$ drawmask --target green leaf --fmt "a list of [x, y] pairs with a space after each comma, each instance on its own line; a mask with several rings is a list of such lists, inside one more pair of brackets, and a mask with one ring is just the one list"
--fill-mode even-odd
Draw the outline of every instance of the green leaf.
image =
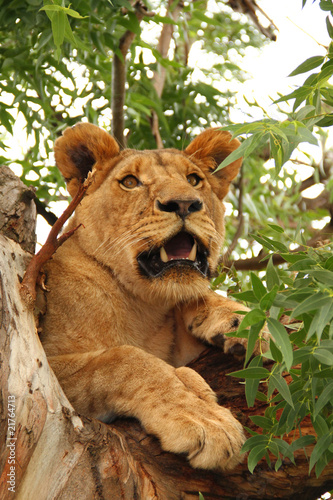
[[333, 28], [329, 18], [329, 16], [327, 16], [326, 19], [326, 25], [328, 33], [331, 39], [332, 37], [333, 39]]
[[60, 5], [50, 4], [51, 5], [46, 5], [40, 9], [40, 11], [53, 12], [62, 13], [69, 16], [80, 19], [83, 19], [89, 16], [82, 16], [76, 11], [72, 10], [72, 9], [61, 6]]
[[250, 311], [249, 311], [244, 318], [239, 326], [239, 330], [245, 329], [252, 325], [253, 325], [263, 320], [265, 321], [266, 319], [264, 312], [259, 309], [254, 309]]
[[256, 432], [256, 434], [248, 439], [247, 440], [242, 447], [241, 452], [241, 453], [245, 453], [249, 451], [255, 447], [261, 445], [261, 446], [265, 446], [267, 445], [269, 440], [269, 436], [268, 435], [258, 434]]
[[293, 352], [292, 347], [289, 336], [286, 330], [282, 324], [277, 320], [272, 318], [268, 318], [267, 323], [269, 330], [273, 337], [277, 346], [281, 352], [283, 356], [285, 364], [286, 364], [287, 370], [290, 370], [293, 360]]
[[312, 269], [309, 274], [322, 283], [327, 285], [331, 287], [333, 287], [333, 272], [329, 270], [322, 270]]
[[271, 392], [273, 387], [277, 389], [281, 395], [289, 405], [293, 408], [294, 408], [294, 404], [291, 395], [289, 387], [284, 378], [280, 375], [273, 373], [275, 374], [272, 374], [269, 380], [269, 388]]
[[283, 359], [282, 353], [281, 352], [276, 345], [272, 339], [270, 339], [270, 352], [274, 361], [275, 361], [278, 363], [282, 363]]
[[319, 348], [315, 350], [313, 354], [316, 359], [322, 363], [331, 366], [333, 366], [333, 354], [329, 351], [325, 349], [319, 347]]
[[58, 50], [60, 48], [64, 40], [65, 34], [65, 27], [66, 15], [62, 12], [56, 11], [53, 16], [52, 19], [52, 30], [54, 42]]
[[313, 91], [313, 87], [309, 85], [305, 85], [287, 95], [283, 96], [273, 102], [276, 104], [280, 102], [284, 102], [295, 98], [296, 99], [301, 99], [300, 103], [304, 101]]
[[325, 368], [327, 369], [322, 369], [318, 372], [315, 372], [313, 376], [316, 378], [322, 378], [333, 379], [333, 369], [331, 368]]
[[273, 259], [272, 256], [271, 256], [268, 262], [268, 264], [266, 270], [266, 275], [267, 287], [270, 292], [275, 286], [279, 286], [280, 284], [280, 279], [275, 267], [273, 263]]
[[318, 341], [320, 341], [323, 331], [326, 326], [333, 316], [333, 301], [332, 304], [328, 303], [322, 307], [317, 310], [314, 316], [307, 334], [306, 341], [316, 332]]
[[257, 300], [252, 290], [248, 290], [248, 291], [232, 294], [232, 297], [234, 297], [242, 301], [253, 303], [256, 303], [257, 301]]
[[288, 75], [289, 77], [298, 75], [299, 74], [307, 72], [319, 66], [324, 62], [325, 58], [324, 56], [313, 56], [308, 59], [301, 64], [293, 71]]
[[280, 233], [284, 233], [284, 229], [281, 227], [277, 225], [273, 224], [268, 224], [268, 226], [276, 232], [282, 234]]
[[264, 311], [266, 311], [270, 309], [274, 301], [277, 294], [279, 288], [278, 285], [274, 285], [272, 289], [264, 296], [262, 298], [260, 301], [260, 308]]
[[320, 6], [321, 10], [327, 11], [331, 11], [331, 13], [333, 9], [333, 5], [331, 0], [324, 0], [320, 1]]
[[315, 437], [311, 435], [307, 435], [299, 438], [293, 442], [292, 442], [290, 446], [291, 448], [292, 453], [293, 452], [299, 449], [304, 448], [305, 448], [310, 445], [315, 441]]
[[270, 250], [275, 251], [275, 248], [270, 239], [263, 236], [255, 235], [251, 235], [256, 241], [266, 248], [267, 248]]
[[216, 172], [225, 167], [234, 161], [242, 157], [245, 159], [257, 148], [259, 144], [265, 140], [266, 134], [260, 132], [254, 134], [243, 141], [239, 147], [225, 158], [221, 164], [219, 165], [215, 171]]
[[265, 287], [260, 279], [255, 273], [251, 272], [250, 277], [251, 275], [251, 281], [253, 290], [256, 298], [257, 298], [259, 302], [260, 300], [267, 292]]
[[320, 437], [313, 450], [311, 454], [310, 460], [309, 471], [310, 472], [319, 459], [325, 452], [328, 449], [332, 442], [333, 436], [329, 433], [325, 435], [321, 437]]
[[270, 372], [265, 368], [261, 367], [257, 366], [259, 367], [249, 367], [245, 369], [230, 373], [228, 375], [239, 378], [252, 379], [266, 379], [270, 374]]
[[253, 473], [254, 469], [260, 460], [262, 459], [266, 452], [266, 446], [258, 445], [252, 449], [249, 454], [248, 459], [248, 468], [251, 473]]
[[259, 334], [265, 323], [265, 319], [255, 324], [250, 327], [250, 330], [248, 336], [247, 351], [246, 349], [245, 365], [247, 364], [249, 360], [252, 355], [257, 340], [259, 336]]
[[324, 265], [325, 269], [333, 270], [333, 254], [332, 256], [328, 258]]
[[307, 298], [303, 301], [296, 307], [292, 313], [291, 317], [295, 318], [300, 316], [305, 313], [318, 309], [326, 305], [327, 304], [332, 302], [332, 298], [328, 295], [321, 292], [317, 292], [317, 293]]
[[319, 414], [318, 414], [315, 420], [311, 415], [311, 420], [316, 433], [317, 433], [318, 437], [321, 437], [329, 433], [329, 429], [325, 419]]
[[332, 406], [333, 406], [333, 382], [332, 382], [326, 386], [318, 398], [318, 399], [315, 405], [314, 412], [313, 417], [314, 415], [314, 419], [329, 401]]
[[333, 125], [333, 114], [328, 114], [325, 116], [315, 124], [318, 126], [321, 127], [331, 127], [329, 126]]
[[[256, 397], [260, 381], [260, 379], [246, 379], [245, 386], [245, 391], [246, 399], [248, 407], [253, 407]], [[256, 356], [256, 357], [252, 359], [249, 365], [249, 367], [262, 367], [263, 362], [261, 356]]]
[[273, 423], [269, 418], [262, 416], [256, 415], [254, 416], [250, 416], [250, 418], [254, 424], [261, 428], [266, 430], [270, 430], [274, 424]]

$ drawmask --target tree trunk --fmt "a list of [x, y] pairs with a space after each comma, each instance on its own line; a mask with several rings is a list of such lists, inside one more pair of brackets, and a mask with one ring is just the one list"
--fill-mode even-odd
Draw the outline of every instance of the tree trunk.
[[[19, 293], [19, 284], [30, 256], [19, 244], [0, 234], [0, 306], [1, 391], [0, 410], [1, 425], [0, 430], [0, 498], [29, 500], [60, 499], [126, 499], [157, 500], [198, 499], [199, 490], [206, 500], [220, 498], [256, 499], [291, 498], [313, 499], [333, 487], [333, 463], [327, 466], [319, 478], [308, 474], [308, 460], [302, 450], [296, 453], [296, 467], [286, 460], [277, 473], [263, 461], [257, 466], [253, 475], [249, 472], [245, 461], [233, 471], [223, 474], [191, 469], [185, 458], [162, 451], [156, 438], [147, 435], [135, 419], [118, 419], [111, 426], [76, 414], [64, 394], [49, 366], [37, 334], [33, 314], [22, 302]], [[264, 403], [258, 403], [255, 408], [247, 408], [244, 395], [244, 384], [225, 374], [241, 368], [241, 363], [215, 349], [209, 349], [191, 364], [207, 381], [218, 394], [220, 403], [230, 408], [238, 419], [246, 426], [254, 428], [249, 419], [250, 415], [264, 413]], [[310, 422], [302, 423], [302, 434], [310, 432]], [[31, 199], [26, 204], [26, 210], [33, 210]], [[16, 212], [16, 220], [21, 218]]]

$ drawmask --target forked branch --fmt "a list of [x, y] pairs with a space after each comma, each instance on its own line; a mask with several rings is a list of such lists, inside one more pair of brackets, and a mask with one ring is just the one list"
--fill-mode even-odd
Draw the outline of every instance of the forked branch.
[[41, 268], [51, 257], [55, 252], [68, 238], [72, 236], [79, 226], [73, 229], [72, 229], [58, 237], [59, 234], [64, 225], [84, 197], [88, 188], [91, 184], [93, 180], [93, 174], [89, 173], [88, 177], [81, 185], [77, 193], [63, 213], [53, 225], [46, 241], [38, 253], [34, 255], [29, 263], [22, 281], [20, 290], [21, 296], [27, 306], [32, 307], [34, 306], [36, 298], [36, 285]]

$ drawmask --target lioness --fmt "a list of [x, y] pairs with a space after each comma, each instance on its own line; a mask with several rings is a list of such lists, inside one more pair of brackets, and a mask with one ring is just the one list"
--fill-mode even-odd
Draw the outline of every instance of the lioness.
[[244, 307], [209, 290], [209, 278], [216, 268], [224, 234], [224, 207], [221, 201], [240, 168], [241, 160], [236, 161], [220, 171], [213, 173], [222, 160], [239, 146], [239, 142], [227, 132], [211, 129], [202, 133], [183, 151], [169, 149], [152, 151], [120, 150], [117, 143], [108, 133], [91, 124], [83, 123], [65, 131], [55, 144], [56, 164], [66, 179], [69, 193], [74, 196], [80, 184], [92, 169], [94, 180], [70, 223], [70, 228], [83, 224], [58, 251], [45, 267], [48, 288], [47, 311], [41, 322], [42, 331], [41, 338], [50, 363], [70, 401], [78, 412], [107, 422], [116, 415], [131, 416], [139, 419], [147, 432], [158, 437], [164, 450], [177, 453], [186, 453], [193, 467], [212, 469], [230, 469], [240, 461], [240, 449], [244, 440], [242, 427], [229, 411], [217, 405], [215, 394], [201, 377], [191, 369], [183, 366], [205, 349], [204, 343], [217, 344], [227, 351], [241, 340], [225, 338], [223, 334], [237, 328], [241, 316], [234, 313]]

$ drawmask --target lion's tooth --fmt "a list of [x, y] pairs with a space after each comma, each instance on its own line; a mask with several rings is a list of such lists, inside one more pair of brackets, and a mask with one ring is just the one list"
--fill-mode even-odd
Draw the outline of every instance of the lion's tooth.
[[196, 260], [197, 248], [197, 244], [195, 241], [194, 244], [188, 257], [188, 259], [194, 261]]
[[166, 251], [164, 247], [161, 247], [160, 250], [160, 257], [162, 261], [163, 262], [165, 263], [169, 261]]

